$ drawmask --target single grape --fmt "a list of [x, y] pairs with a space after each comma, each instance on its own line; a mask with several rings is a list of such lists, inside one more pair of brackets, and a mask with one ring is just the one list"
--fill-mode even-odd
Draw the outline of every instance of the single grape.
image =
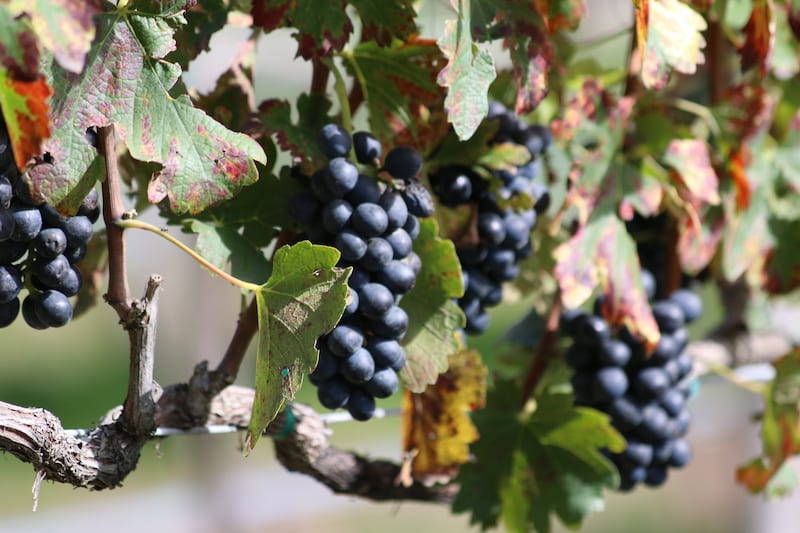
[[396, 294], [405, 294], [413, 288], [416, 280], [416, 275], [411, 267], [400, 261], [396, 260], [392, 260], [377, 273], [376, 281], [383, 284]]
[[373, 417], [375, 412], [376, 407], [374, 398], [368, 393], [362, 389], [357, 387], [354, 387], [351, 392], [349, 399], [346, 406], [349, 413], [355, 420], [364, 421]]
[[673, 441], [672, 452], [668, 464], [673, 467], [680, 468], [689, 463], [691, 459], [691, 448], [688, 442], [684, 439], [677, 439]]
[[402, 228], [398, 228], [385, 237], [386, 241], [389, 243], [393, 250], [393, 259], [403, 259], [413, 250], [413, 243], [412, 239], [406, 230]]
[[365, 382], [372, 378], [375, 370], [375, 366], [374, 361], [370, 353], [364, 348], [360, 348], [342, 360], [339, 366], [340, 374], [349, 382], [353, 384], [360, 384]]
[[500, 245], [506, 237], [506, 232], [502, 217], [494, 213], [489, 212], [480, 214], [478, 220], [478, 234], [482, 244], [491, 247]]
[[385, 239], [378, 237], [368, 238], [366, 251], [363, 257], [359, 260], [359, 264], [364, 268], [372, 272], [378, 272], [388, 266], [392, 260], [394, 252], [390, 244]]
[[344, 228], [346, 227], [353, 213], [353, 208], [350, 203], [342, 199], [334, 199], [323, 208], [322, 215], [322, 222], [323, 226], [330, 234], [335, 235]]
[[346, 130], [337, 124], [330, 123], [323, 126], [318, 135], [318, 146], [321, 152], [328, 158], [347, 157], [352, 145], [351, 139]]
[[358, 131], [353, 134], [353, 143], [356, 156], [359, 163], [366, 164], [373, 164], [382, 156], [382, 148], [378, 139], [368, 132]]
[[329, 409], [336, 409], [345, 406], [349, 401], [351, 393], [351, 386], [343, 379], [336, 376], [326, 380], [321, 381], [317, 388], [317, 394], [319, 402], [325, 407]]
[[368, 342], [366, 346], [367, 350], [371, 353], [376, 365], [383, 367], [389, 367], [398, 372], [405, 364], [406, 360], [406, 352], [396, 340], [377, 336], [373, 336]]
[[40, 231], [33, 241], [33, 249], [38, 256], [51, 259], [63, 253], [67, 247], [67, 236], [61, 228], [45, 228]]
[[683, 393], [677, 389], [673, 388], [669, 390], [660, 398], [659, 403], [671, 417], [677, 417], [682, 411], [685, 405], [686, 399]]
[[616, 339], [607, 339], [600, 344], [598, 352], [598, 362], [602, 365], [624, 367], [631, 361], [631, 351], [627, 344]]
[[0, 265], [0, 304], [7, 303], [15, 299], [22, 288], [23, 284], [21, 271], [16, 267], [12, 265]]
[[379, 205], [383, 208], [387, 215], [388, 223], [386, 230], [390, 232], [403, 227], [409, 214], [407, 206], [401, 195], [391, 190], [387, 190], [383, 194], [379, 201]]
[[36, 310], [38, 306], [37, 301], [39, 297], [38, 295], [28, 294], [24, 299], [21, 306], [21, 310], [23, 319], [29, 327], [39, 330], [43, 330], [49, 327], [39, 318]]
[[364, 317], [369, 318], [380, 318], [387, 314], [394, 304], [394, 297], [389, 289], [383, 285], [378, 283], [367, 283], [358, 290], [359, 294], [359, 310]]
[[665, 465], [654, 464], [648, 467], [646, 476], [644, 480], [645, 484], [651, 487], [657, 487], [662, 485], [666, 482], [668, 475], [668, 471]]
[[359, 175], [357, 167], [348, 160], [343, 157], [337, 157], [328, 161], [327, 170], [325, 176], [326, 184], [335, 197], [340, 198], [347, 194], [356, 186]]
[[36, 301], [35, 312], [42, 323], [49, 327], [60, 327], [69, 322], [72, 317], [73, 309], [71, 304], [66, 296], [59, 292], [54, 290], [46, 290]]
[[62, 253], [54, 258], [49, 260], [43, 258], [35, 262], [32, 269], [33, 273], [41, 282], [50, 287], [55, 286], [61, 282], [70, 270], [71, 266], [69, 261]]
[[364, 237], [376, 237], [381, 235], [388, 229], [389, 221], [387, 213], [380, 205], [372, 203], [363, 203], [355, 207], [351, 220], [354, 228]]
[[39, 233], [42, 227], [42, 217], [38, 208], [21, 203], [13, 203], [11, 209], [14, 219], [14, 228], [10, 239], [20, 242], [29, 242]]
[[649, 444], [632, 440], [628, 440], [625, 450], [619, 454], [619, 459], [621, 463], [632, 468], [639, 466], [646, 466], [650, 464], [653, 458], [653, 446]]
[[376, 369], [372, 377], [363, 385], [366, 392], [377, 398], [387, 398], [393, 395], [399, 388], [399, 379], [396, 372], [390, 367]]
[[317, 365], [313, 371], [309, 375], [309, 379], [318, 386], [323, 381], [331, 379], [338, 374], [339, 364], [339, 359], [334, 356], [328, 349], [320, 349], [320, 352]]
[[359, 234], [351, 230], [345, 229], [336, 236], [334, 244], [336, 248], [340, 251], [342, 260], [355, 262], [363, 257], [367, 250], [367, 243]]
[[653, 315], [662, 333], [672, 333], [685, 325], [685, 316], [680, 306], [673, 302], [668, 300], [654, 302], [652, 309]]
[[364, 174], [360, 174], [357, 179], [356, 186], [345, 195], [345, 199], [355, 205], [363, 203], [377, 203], [382, 195], [381, 189], [377, 182], [371, 177]]
[[693, 291], [686, 289], [678, 289], [669, 296], [668, 300], [674, 303], [682, 310], [684, 317], [686, 323], [691, 323], [698, 319], [702, 313], [702, 302], [699, 296]]
[[82, 216], [86, 216], [92, 224], [98, 220], [101, 213], [101, 208], [97, 189], [92, 189], [83, 200], [78, 210], [77, 215]]
[[384, 165], [384, 169], [394, 178], [406, 181], [410, 180], [416, 176], [422, 169], [422, 158], [417, 150], [408, 146], [398, 146], [388, 152], [386, 158]]
[[649, 367], [641, 370], [636, 376], [633, 381], [633, 385], [636, 392], [641, 398], [646, 400], [659, 397], [669, 389], [671, 383], [667, 373], [662, 367]]
[[331, 352], [335, 355], [342, 358], [347, 357], [362, 347], [364, 341], [364, 337], [361, 330], [356, 326], [348, 324], [338, 324], [327, 337], [327, 345]]
[[412, 215], [425, 218], [431, 216], [434, 212], [434, 203], [430, 194], [426, 188], [416, 180], [407, 182], [402, 192], [402, 195], [406, 202], [409, 213]]
[[0, 174], [0, 208], [5, 209], [9, 209], [13, 195], [13, 188], [11, 183], [9, 179], [4, 175]]
[[18, 298], [14, 298], [9, 301], [4, 303], [0, 303], [0, 328], [5, 328], [12, 324], [16, 319], [19, 314], [20, 308], [20, 302]]
[[599, 369], [595, 375], [593, 390], [595, 400], [599, 402], [609, 402], [624, 395], [628, 387], [628, 380], [624, 371], [620, 367], [612, 366]]
[[407, 331], [408, 327], [408, 315], [401, 307], [394, 305], [382, 316], [374, 318], [369, 321], [371, 327], [375, 334], [392, 339], [401, 340]]

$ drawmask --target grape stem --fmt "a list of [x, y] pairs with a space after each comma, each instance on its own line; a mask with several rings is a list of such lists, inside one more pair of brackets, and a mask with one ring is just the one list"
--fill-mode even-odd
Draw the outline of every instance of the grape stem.
[[552, 349], [558, 336], [559, 326], [562, 305], [561, 302], [561, 291], [556, 289], [547, 317], [544, 330], [537, 344], [534, 356], [524, 381], [523, 386], [521, 405], [524, 406], [533, 394], [536, 387], [553, 357]]
[[334, 75], [334, 88], [340, 105], [342, 118], [342, 127], [347, 131], [352, 131], [352, 119], [347, 88], [344, 79], [332, 59], [328, 58], [322, 60]]
[[115, 226], [125, 229], [131, 228], [145, 230], [160, 236], [179, 248], [211, 272], [233, 285], [249, 291], [256, 291], [260, 290], [260, 285], [244, 281], [225, 272], [214, 265], [177, 239], [165, 231], [153, 225], [143, 221], [134, 219], [121, 219], [114, 222]]

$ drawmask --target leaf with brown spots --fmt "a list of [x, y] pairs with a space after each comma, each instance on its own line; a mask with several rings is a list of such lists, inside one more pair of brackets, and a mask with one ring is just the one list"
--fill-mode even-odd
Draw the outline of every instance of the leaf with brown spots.
[[31, 81], [38, 77], [40, 55], [36, 36], [29, 19], [25, 17], [15, 17], [6, 4], [0, 3], [0, 28], [4, 29], [0, 33], [0, 68], [8, 70], [7, 76], [16, 80]]
[[414, 251], [421, 258], [422, 268], [412, 290], [401, 299], [400, 305], [409, 316], [409, 327], [403, 342], [408, 360], [400, 375], [406, 387], [413, 392], [423, 392], [428, 385], [436, 382], [438, 375], [447, 369], [449, 355], [459, 350], [462, 346], [457, 337], [466, 322], [463, 313], [453, 299], [462, 296], [464, 290], [460, 265], [453, 242], [438, 238], [438, 226], [432, 218], [421, 220], [420, 234], [414, 242]]
[[686, 195], [692, 203], [699, 206], [703, 204], [714, 205], [718, 204], [720, 200], [718, 189], [719, 185], [717, 175], [710, 162], [709, 149], [708, 145], [703, 139], [677, 139], [669, 142], [664, 158], [664, 162], [676, 170], [679, 181], [678, 185], [683, 187]]
[[85, 59], [95, 35], [94, 16], [100, 12], [102, 2], [98, 0], [10, 0], [9, 9], [16, 15], [27, 14], [30, 18], [40, 44], [52, 53], [61, 67], [71, 72], [78, 73], [84, 68]]
[[554, 273], [561, 289], [562, 300], [566, 308], [573, 309], [583, 304], [599, 285], [605, 297], [603, 314], [610, 323], [626, 327], [632, 334], [643, 339], [650, 348], [658, 343], [660, 336], [641, 282], [641, 271], [635, 245], [622, 222], [612, 213], [597, 213], [571, 239], [558, 247], [554, 253], [557, 263]]
[[478, 434], [469, 417], [469, 412], [483, 408], [485, 403], [486, 371], [479, 353], [473, 350], [462, 350], [450, 355], [448, 371], [440, 374], [435, 384], [429, 386], [421, 393], [406, 392], [403, 399], [403, 449], [412, 459], [412, 475], [414, 479], [425, 482], [444, 478], [449, 480], [456, 472], [458, 466], [469, 460], [469, 444], [478, 439]]
[[33, 167], [29, 173], [34, 199], [57, 205], [62, 211], [73, 212], [98, 178], [98, 174], [88, 173], [98, 156], [95, 149], [85, 138], [86, 128], [113, 125], [119, 138], [124, 141], [135, 160], [160, 163], [161, 169], [154, 174], [148, 188], [148, 198], [152, 203], [168, 199], [171, 208], [177, 212], [197, 213], [211, 205], [234, 196], [241, 188], [257, 180], [255, 161], [265, 162], [264, 151], [255, 141], [244, 135], [230, 131], [202, 111], [194, 107], [188, 96], [173, 89], [180, 75], [179, 66], [162, 60], [175, 46], [172, 26], [162, 17], [136, 15], [124, 10], [97, 16], [98, 38], [87, 56], [86, 69], [76, 75], [54, 64], [52, 68], [54, 95], [50, 103], [54, 135], [44, 143], [43, 148], [51, 157]]
[[347, 292], [347, 281], [351, 269], [334, 268], [341, 254], [335, 249], [302, 241], [294, 245], [279, 248], [274, 255], [272, 272], [268, 280], [256, 292], [259, 329], [255, 376], [256, 390], [245, 444], [246, 452], [251, 451], [267, 426], [287, 402], [292, 400], [302, 384], [304, 376], [316, 367], [319, 353], [316, 347], [317, 338], [333, 329], [340, 319], [344, 310]]

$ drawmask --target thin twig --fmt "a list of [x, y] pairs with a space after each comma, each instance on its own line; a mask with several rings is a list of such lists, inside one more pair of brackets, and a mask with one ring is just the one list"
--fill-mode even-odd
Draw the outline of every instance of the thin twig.
[[533, 358], [523, 384], [522, 399], [521, 405], [524, 405], [534, 392], [536, 386], [546, 370], [549, 363], [553, 358], [553, 348], [558, 336], [560, 317], [562, 305], [560, 290], [556, 290], [546, 319], [545, 328], [537, 344]]

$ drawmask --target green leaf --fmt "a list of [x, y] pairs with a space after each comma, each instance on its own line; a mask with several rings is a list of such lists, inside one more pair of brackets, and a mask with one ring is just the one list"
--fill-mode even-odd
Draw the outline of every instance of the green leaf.
[[344, 55], [345, 65], [359, 83], [369, 112], [370, 128], [377, 136], [387, 138], [394, 136], [387, 118], [394, 115], [405, 125], [413, 130], [416, 126], [414, 119], [409, 109], [410, 103], [418, 92], [438, 99], [440, 89], [435, 82], [428, 67], [439, 54], [435, 47], [419, 44], [398, 42], [389, 47], [380, 47], [374, 42], [363, 42]]
[[165, 18], [135, 15], [125, 11], [105, 13], [97, 18], [98, 37], [88, 55], [86, 69], [76, 77], [56, 65], [52, 66], [55, 95], [51, 101], [54, 134], [42, 147], [52, 156], [52, 163], [39, 163], [30, 172], [34, 199], [56, 204], [68, 211], [74, 210], [97, 176], [82, 177], [96, 157], [96, 151], [85, 139], [86, 128], [113, 125], [118, 135], [126, 144], [132, 156], [138, 160], [156, 162], [162, 165], [149, 184], [148, 197], [152, 203], [168, 198], [172, 209], [178, 212], [198, 213], [210, 205], [232, 197], [242, 187], [257, 180], [255, 161], [264, 162], [265, 156], [261, 147], [249, 137], [228, 130], [193, 105], [186, 94], [174, 95], [170, 92], [180, 76], [180, 68], [161, 59], [174, 48], [173, 31]]
[[259, 283], [269, 276], [270, 265], [260, 248], [249, 241], [233, 228], [216, 226], [195, 220], [191, 222], [190, 227], [191, 231], [199, 235], [194, 249], [202, 256], [224, 271], [230, 264], [230, 274], [242, 280], [253, 283]]
[[421, 259], [422, 267], [413, 289], [401, 299], [400, 305], [409, 315], [409, 327], [403, 342], [407, 355], [407, 363], [400, 373], [406, 387], [413, 392], [422, 392], [430, 384], [435, 383], [438, 375], [446, 370], [448, 357], [461, 349], [456, 334], [466, 324], [463, 313], [453, 299], [462, 296], [464, 291], [460, 266], [452, 241], [438, 238], [438, 226], [434, 219], [423, 219], [421, 223], [420, 233], [414, 243], [414, 250]]
[[308, 95], [304, 93], [299, 95], [297, 99], [297, 122], [293, 122], [291, 105], [287, 100], [269, 99], [261, 103], [259, 107], [259, 117], [263, 122], [266, 132], [276, 134], [279, 147], [289, 152], [307, 166], [310, 172], [314, 160], [320, 160], [323, 156], [318, 146], [318, 137], [320, 129], [327, 123], [333, 121], [328, 115], [331, 105], [327, 99], [317, 95]]
[[[40, 43], [43, 47], [53, 53], [56, 60], [66, 70], [77, 73], [83, 69], [86, 57], [95, 34], [95, 23], [94, 18], [100, 11], [102, 2], [98, 0], [75, 1], [71, 0], [12, 0], [9, 4], [9, 8], [14, 15], [25, 13], [29, 16]], [[25, 45], [31, 53], [34, 45], [29, 42]]]
[[246, 442], [246, 451], [252, 450], [261, 434], [285, 404], [293, 399], [303, 380], [303, 376], [315, 368], [318, 360], [317, 338], [333, 329], [344, 312], [350, 269], [334, 268], [341, 254], [335, 249], [302, 241], [292, 246], [284, 246], [275, 252], [271, 277], [256, 293], [259, 321], [258, 346], [256, 366], [256, 390]]
[[602, 489], [619, 486], [617, 469], [600, 453], [603, 448], [618, 452], [626, 446], [623, 437], [613, 429], [606, 415], [592, 409], [572, 406], [572, 395], [553, 392], [556, 388], [548, 388], [522, 409], [519, 389], [516, 383], [501, 381], [490, 391], [486, 409], [475, 413], [473, 418], [482, 438], [471, 447], [476, 461], [463, 466], [456, 481], [462, 486], [452, 506], [455, 512], [472, 512], [471, 521], [485, 528], [497, 525], [500, 519], [509, 531], [550, 531], [550, 515], [556, 515], [567, 527], [577, 528], [588, 513], [603, 509]]
[[410, 0], [383, 0], [379, 3], [372, 0], [348, 0], [351, 5], [357, 9], [362, 23], [362, 42], [374, 41], [381, 46], [389, 45], [395, 39], [405, 41], [412, 35], [418, 33], [418, 29], [415, 23], [416, 14]]
[[488, 88], [496, 76], [494, 59], [488, 51], [479, 49], [472, 39], [471, 30], [471, 0], [450, 0], [457, 12], [457, 19], [446, 21], [445, 31], [438, 43], [448, 62], [439, 73], [437, 80], [440, 85], [449, 89], [444, 104], [448, 114], [448, 118], [459, 138], [464, 139], [471, 137], [488, 112]]

